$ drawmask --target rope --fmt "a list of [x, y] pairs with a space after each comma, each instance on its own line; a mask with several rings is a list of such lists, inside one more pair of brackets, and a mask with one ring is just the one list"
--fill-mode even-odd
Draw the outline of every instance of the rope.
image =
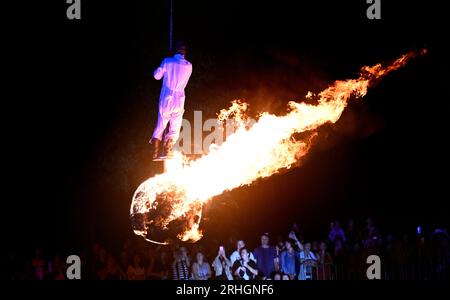
[[170, 0], [170, 28], [169, 45], [169, 50], [171, 53], [172, 49], [173, 33], [173, 0]]

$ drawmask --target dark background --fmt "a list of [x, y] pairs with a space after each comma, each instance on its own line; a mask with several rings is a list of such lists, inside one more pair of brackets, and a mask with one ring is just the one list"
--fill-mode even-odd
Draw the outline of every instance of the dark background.
[[[448, 84], [449, 65], [446, 26], [441, 2], [382, 1], [382, 20], [367, 20], [366, 1], [192, 1], [174, 0], [174, 37], [188, 42], [188, 58], [193, 64], [193, 74], [187, 89], [185, 118], [193, 120], [193, 110], [202, 110], [204, 117], [213, 117], [233, 99], [244, 99], [250, 103], [253, 114], [263, 111], [283, 113], [289, 100], [301, 99], [308, 91], [319, 92], [335, 80], [356, 77], [360, 66], [390, 61], [411, 50], [428, 49], [428, 55], [411, 61], [406, 67], [391, 74], [370, 90], [362, 101], [352, 102], [335, 126], [324, 126], [320, 141], [306, 158], [302, 167], [219, 196], [205, 208], [204, 228], [207, 236], [221, 239], [233, 232], [256, 243], [261, 230], [285, 233], [293, 221], [298, 222], [306, 237], [326, 234], [331, 220], [354, 217], [361, 227], [368, 215], [374, 216], [385, 230], [414, 231], [419, 223], [429, 229], [435, 226], [448, 226], [448, 116], [450, 112]], [[155, 124], [160, 83], [152, 79], [152, 73], [169, 50], [169, 1], [82, 1], [82, 20], [66, 20], [66, 1], [22, 1], [4, 12], [6, 16], [5, 69], [7, 94], [4, 98], [4, 195], [2, 203], [2, 230], [8, 250], [27, 251], [38, 245], [70, 251], [95, 239], [114, 244], [132, 236], [128, 216], [132, 193], [142, 181], [160, 171], [161, 165], [151, 162], [148, 142]]]

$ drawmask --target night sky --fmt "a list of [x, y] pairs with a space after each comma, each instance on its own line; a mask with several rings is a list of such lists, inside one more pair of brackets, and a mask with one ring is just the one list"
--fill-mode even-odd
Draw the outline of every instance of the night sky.
[[[319, 92], [335, 80], [356, 77], [361, 66], [390, 61], [411, 50], [428, 49], [428, 55], [411, 61], [406, 67], [387, 76], [360, 101], [351, 102], [338, 124], [320, 128], [321, 137], [299, 168], [222, 195], [205, 208], [205, 232], [220, 238], [230, 231], [256, 240], [261, 231], [285, 232], [295, 220], [307, 236], [324, 235], [334, 217], [344, 221], [353, 216], [361, 227], [367, 215], [373, 215], [386, 230], [414, 230], [417, 225], [449, 227], [448, 193], [449, 147], [449, 63], [443, 9], [427, 3], [382, 0], [382, 20], [367, 20], [365, 0], [341, 1], [260, 1], [174, 1], [174, 38], [186, 41], [188, 48], [187, 59], [193, 63], [193, 74], [186, 90], [186, 119], [193, 120], [193, 110], [202, 110], [204, 117], [213, 117], [233, 99], [244, 99], [251, 104], [251, 114], [266, 111], [282, 114], [288, 101], [302, 98], [308, 91]], [[169, 1], [82, 1], [82, 17], [80, 21], [66, 20], [66, 1], [35, 1], [31, 4], [22, 1], [8, 11], [6, 69], [8, 76], [4, 124], [5, 150], [4, 186], [2, 229], [12, 249], [43, 244], [59, 248], [81, 246], [92, 238], [113, 241], [132, 235], [128, 215], [132, 193], [143, 180], [161, 171], [161, 165], [151, 162], [148, 142], [156, 122], [157, 104], [161, 83], [153, 79], [152, 72], [169, 51]]]

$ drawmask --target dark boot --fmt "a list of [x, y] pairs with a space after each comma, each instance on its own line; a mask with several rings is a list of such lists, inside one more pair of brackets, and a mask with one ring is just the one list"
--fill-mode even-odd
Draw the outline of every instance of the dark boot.
[[172, 139], [168, 139], [164, 144], [163, 156], [167, 158], [172, 158], [173, 156], [173, 141]]
[[152, 146], [153, 146], [152, 155], [152, 159], [154, 160], [158, 158], [159, 156], [159, 151], [161, 140], [154, 138], [153, 138], [151, 142]]

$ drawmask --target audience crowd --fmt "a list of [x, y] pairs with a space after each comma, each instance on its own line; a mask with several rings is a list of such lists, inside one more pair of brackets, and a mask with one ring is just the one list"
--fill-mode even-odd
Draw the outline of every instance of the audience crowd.
[[[397, 235], [381, 232], [372, 219], [368, 218], [364, 227], [356, 229], [354, 222], [350, 219], [344, 227], [337, 221], [331, 222], [328, 234], [319, 239], [304, 240], [296, 223], [285, 235], [273, 236], [264, 231], [251, 242], [259, 245], [251, 249], [247, 244], [248, 241], [231, 236], [225, 243], [202, 242], [165, 245], [141, 244], [129, 239], [124, 242], [120, 249], [110, 250], [95, 241], [81, 256], [82, 279], [109, 280], [162, 280], [166, 279], [185, 280], [320, 280], [367, 279], [366, 272], [369, 265], [366, 259], [371, 255], [379, 255], [381, 262], [382, 279], [449, 279], [450, 267], [450, 238], [446, 230], [437, 228], [431, 230], [425, 235], [419, 226], [416, 233]], [[39, 246], [30, 257], [24, 261], [17, 261], [13, 256], [3, 257], [2, 278], [7, 279], [50, 280], [66, 280], [66, 257], [72, 253], [63, 253], [48, 257]]]

